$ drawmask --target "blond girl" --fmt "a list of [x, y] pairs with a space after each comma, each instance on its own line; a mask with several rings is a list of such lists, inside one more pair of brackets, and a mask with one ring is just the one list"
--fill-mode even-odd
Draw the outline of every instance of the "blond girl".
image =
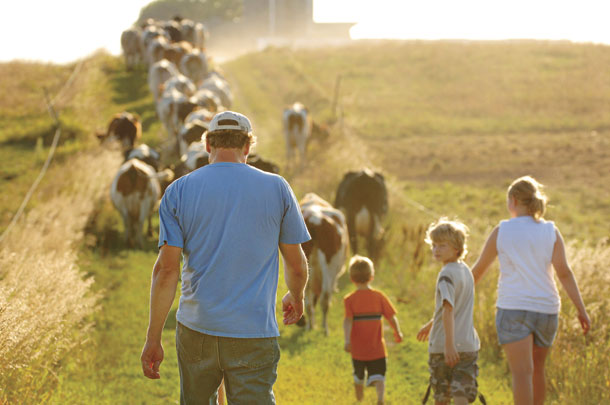
[[560, 299], [553, 275], [553, 267], [560, 282], [578, 311], [578, 319], [585, 335], [590, 327], [590, 320], [585, 308], [576, 280], [566, 258], [564, 241], [554, 222], [543, 220], [547, 199], [543, 193], [541, 184], [531, 177], [527, 176], [516, 179], [509, 187], [507, 195], [507, 208], [511, 219], [502, 221], [490, 234], [480, 256], [471, 270], [476, 284], [482, 277], [497, 256], [500, 264], [496, 320], [498, 339], [505, 352], [512, 376], [514, 403], [520, 405], [543, 404], [545, 397], [545, 384], [544, 367], [545, 361], [556, 334], [560, 307]]

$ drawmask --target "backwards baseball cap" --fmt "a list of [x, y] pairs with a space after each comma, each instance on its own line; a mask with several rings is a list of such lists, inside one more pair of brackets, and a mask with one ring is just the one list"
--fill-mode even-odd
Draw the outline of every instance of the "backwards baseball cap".
[[224, 111], [219, 113], [214, 116], [209, 125], [208, 133], [224, 130], [234, 130], [241, 131], [247, 133], [252, 133], [252, 127], [250, 122], [248, 118], [242, 114], [236, 112], [230, 111]]

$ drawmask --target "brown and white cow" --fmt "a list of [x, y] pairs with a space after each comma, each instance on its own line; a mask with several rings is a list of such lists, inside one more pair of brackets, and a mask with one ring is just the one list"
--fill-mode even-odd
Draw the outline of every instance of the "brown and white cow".
[[161, 94], [169, 89], [175, 89], [184, 94], [188, 97], [192, 96], [197, 90], [195, 84], [186, 76], [179, 73], [171, 77], [160, 86]]
[[179, 21], [181, 26], [182, 40], [187, 41], [192, 44], [195, 49], [203, 50], [205, 46], [205, 27], [200, 23], [186, 18]]
[[165, 55], [170, 46], [169, 40], [164, 36], [157, 36], [151, 40], [145, 49], [145, 58], [149, 66], [151, 66], [155, 63], [161, 60], [165, 59]]
[[322, 323], [327, 336], [329, 333], [327, 318], [332, 293], [336, 290], [337, 280], [345, 271], [345, 262], [347, 257], [348, 241], [348, 233], [344, 216], [342, 212], [334, 208], [326, 201], [314, 193], [308, 193], [300, 202], [301, 211], [312, 240], [303, 244], [303, 249], [309, 261], [309, 279], [306, 287], [305, 302], [307, 329], [314, 328], [314, 310], [316, 302], [320, 299], [323, 317]]
[[148, 219], [149, 225], [149, 233], [152, 232], [150, 224], [151, 218], [161, 194], [161, 186], [157, 174], [152, 166], [134, 158], [128, 160], [121, 165], [111, 185], [111, 200], [123, 219], [125, 230], [125, 237], [128, 247], [143, 247], [143, 225]]
[[178, 42], [172, 43], [167, 47], [165, 49], [164, 58], [167, 59], [173, 63], [178, 67], [183, 57], [188, 54], [192, 52], [193, 49], [191, 44], [186, 41], [182, 41]]
[[207, 110], [214, 113], [225, 110], [221, 100], [215, 93], [208, 89], [199, 88], [193, 95], [190, 99], [191, 102], [199, 107]]
[[163, 86], [165, 82], [174, 76], [180, 75], [176, 66], [172, 63], [165, 59], [159, 61], [154, 63], [150, 66], [148, 77], [148, 83], [155, 102], [157, 102], [163, 91]]
[[205, 148], [204, 142], [194, 142], [189, 145], [186, 153], [181, 156], [181, 162], [174, 168], [175, 177], [178, 178], [187, 174], [199, 168], [209, 164], [209, 155]]
[[166, 33], [159, 27], [154, 22], [142, 27], [142, 32], [140, 36], [140, 48], [144, 59], [146, 63], [150, 66], [155, 61], [151, 61], [151, 56], [149, 50], [152, 42], [161, 37], [167, 42], [168, 38], [166, 37]]
[[122, 32], [120, 40], [123, 53], [125, 60], [126, 68], [130, 70], [136, 67], [142, 61], [142, 57], [140, 31], [136, 28], [130, 28]]
[[169, 140], [175, 144], [176, 155], [180, 156], [178, 137], [178, 133], [184, 124], [185, 118], [198, 106], [190, 101], [189, 97], [175, 88], [168, 88], [163, 94], [157, 102], [157, 113], [161, 121], [167, 132]]
[[207, 131], [209, 127], [209, 123], [205, 121], [198, 120], [194, 120], [183, 125], [178, 135], [178, 142], [179, 146], [180, 156], [186, 154], [190, 145], [195, 142], [202, 142], [202, 135]]
[[171, 42], [178, 42], [182, 40], [182, 34], [181, 27], [180, 23], [174, 20], [168, 20], [162, 22], [161, 27], [166, 31]]
[[157, 171], [161, 163], [161, 157], [159, 152], [145, 144], [141, 144], [126, 152], [125, 157], [125, 161], [132, 159], [137, 159], [153, 167]]
[[367, 168], [359, 171], [353, 171], [345, 174], [337, 189], [335, 201], [335, 207], [343, 211], [347, 220], [351, 249], [353, 254], [358, 254], [358, 235], [363, 236], [367, 242], [368, 255], [373, 259], [379, 258], [384, 238], [384, 233], [382, 222], [388, 211], [388, 196], [384, 178], [382, 174], [374, 172]]
[[205, 79], [199, 87], [199, 89], [207, 89], [213, 92], [221, 100], [222, 106], [226, 109], [230, 109], [232, 105], [233, 101], [233, 95], [229, 84], [227, 80], [217, 71], [212, 71], [207, 75]]
[[120, 144], [122, 152], [126, 153], [131, 150], [142, 136], [142, 131], [140, 119], [137, 115], [127, 112], [114, 114], [109, 124], [106, 133], [97, 133], [96, 135], [100, 142], [113, 141], [118, 141]]
[[179, 63], [179, 68], [181, 72], [192, 80], [198, 86], [202, 83], [208, 73], [208, 63], [206, 54], [197, 49], [183, 55]]
[[287, 165], [292, 165], [295, 159], [294, 152], [298, 151], [300, 166], [304, 164], [306, 156], [306, 149], [308, 140], [311, 134], [311, 119], [307, 108], [301, 102], [297, 102], [283, 111], [283, 126], [286, 144], [286, 153]]
[[190, 122], [200, 120], [198, 121], [210, 122], [216, 113], [203, 108], [197, 108], [197, 109], [190, 113], [189, 113], [185, 119], [185, 124], [188, 124]]

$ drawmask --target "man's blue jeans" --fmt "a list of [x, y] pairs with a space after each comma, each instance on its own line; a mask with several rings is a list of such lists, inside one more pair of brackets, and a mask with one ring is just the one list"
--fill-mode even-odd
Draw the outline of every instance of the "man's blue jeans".
[[181, 405], [204, 404], [216, 404], [217, 390], [224, 376], [226, 395], [229, 404], [276, 404], [272, 388], [277, 378], [277, 367], [280, 356], [279, 345], [276, 338], [233, 338], [208, 335], [190, 329], [179, 323], [177, 323], [176, 342], [181, 384]]

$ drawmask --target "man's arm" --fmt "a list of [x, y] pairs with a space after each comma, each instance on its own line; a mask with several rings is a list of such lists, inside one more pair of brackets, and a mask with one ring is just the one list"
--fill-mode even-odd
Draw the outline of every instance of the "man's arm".
[[459, 355], [456, 349], [454, 341], [454, 322], [453, 307], [447, 300], [443, 300], [443, 311], [442, 318], [445, 335], [445, 350], [444, 348], [445, 363], [451, 367], [455, 366], [459, 361]]
[[304, 301], [304, 291], [308, 277], [308, 266], [306, 256], [302, 249], [300, 244], [289, 244], [279, 243], [280, 251], [284, 260], [284, 278], [289, 291], [285, 295], [282, 300], [284, 324], [292, 324], [297, 322], [303, 315]]
[[153, 269], [152, 278], [150, 300], [149, 327], [148, 325], [146, 340], [141, 357], [142, 368], [145, 376], [152, 379], [160, 379], [159, 368], [164, 356], [161, 340], [162, 331], [168, 314], [170, 310], [175, 297], [176, 289], [180, 273], [180, 262], [181, 248], [176, 247], [165, 244], [160, 249], [158, 257]]
[[474, 279], [474, 283], [477, 284], [484, 275], [487, 270], [497, 256], [497, 247], [496, 247], [499, 228], [500, 227], [496, 226], [489, 236], [480, 255], [478, 259], [472, 268], [472, 274]]

